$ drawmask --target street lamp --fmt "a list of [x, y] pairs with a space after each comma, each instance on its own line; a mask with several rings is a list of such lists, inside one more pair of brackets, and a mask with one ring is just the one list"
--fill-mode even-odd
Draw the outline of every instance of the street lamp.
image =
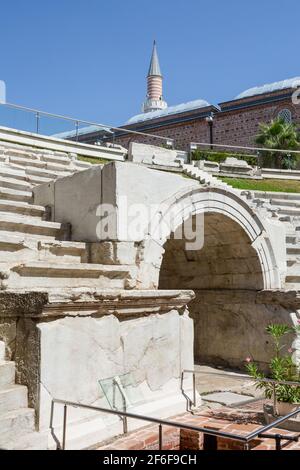
[[213, 147], [213, 127], [214, 115], [212, 111], [210, 114], [210, 115], [205, 118], [205, 119], [209, 126], [210, 134], [210, 148], [212, 151]]

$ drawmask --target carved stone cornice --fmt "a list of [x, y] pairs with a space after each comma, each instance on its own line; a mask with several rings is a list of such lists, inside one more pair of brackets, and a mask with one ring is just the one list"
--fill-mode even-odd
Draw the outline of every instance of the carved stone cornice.
[[50, 318], [70, 316], [101, 316], [114, 314], [120, 318], [133, 318], [157, 313], [161, 314], [166, 313], [173, 309], [184, 311], [186, 306], [194, 297], [194, 291], [188, 290], [115, 290], [63, 289], [57, 289], [49, 292], [10, 292], [6, 291], [0, 293], [0, 317], [13, 317]]

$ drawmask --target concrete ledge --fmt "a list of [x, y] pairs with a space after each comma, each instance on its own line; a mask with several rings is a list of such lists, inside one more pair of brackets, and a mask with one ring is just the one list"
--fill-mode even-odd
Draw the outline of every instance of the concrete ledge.
[[277, 179], [300, 180], [300, 170], [292, 170], [274, 169], [262, 168], [261, 171], [262, 178]]
[[47, 136], [4, 127], [0, 127], [0, 146], [2, 141], [26, 145], [32, 147], [70, 153], [74, 153], [83, 156], [98, 158], [106, 158], [111, 160], [124, 161], [127, 152], [126, 149], [122, 150], [113, 148], [86, 144], [72, 141], [65, 140]]

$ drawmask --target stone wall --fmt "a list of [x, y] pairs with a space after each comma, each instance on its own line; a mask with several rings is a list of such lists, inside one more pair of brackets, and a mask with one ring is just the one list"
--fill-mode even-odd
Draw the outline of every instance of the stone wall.
[[[245, 372], [245, 359], [250, 356], [264, 371], [268, 372], [267, 363], [274, 354], [271, 338], [264, 329], [271, 323], [285, 323], [293, 326], [291, 315], [292, 309], [282, 307], [278, 305], [256, 304], [256, 293], [252, 291], [233, 290], [227, 291], [203, 290], [195, 292], [196, 297], [190, 306], [190, 314], [194, 321], [195, 335], [194, 353], [196, 363], [240, 369]], [[285, 338], [287, 349], [291, 346], [294, 337], [290, 336]]]
[[[74, 289], [69, 291], [58, 290], [49, 294], [44, 293], [16, 294], [10, 299], [9, 294], [3, 293], [0, 314], [0, 338], [11, 352], [11, 359], [16, 362], [17, 382], [28, 387], [30, 406], [35, 408], [38, 431], [45, 431], [49, 428], [52, 399], [60, 399], [111, 409], [113, 404], [123, 410], [122, 396], [113, 381], [116, 377], [125, 392], [127, 410], [142, 414], [165, 417], [185, 410], [186, 402], [180, 390], [181, 370], [193, 368], [193, 322], [189, 317], [186, 305], [193, 297], [192, 291], [129, 291], [100, 292]], [[118, 417], [88, 410], [68, 407], [68, 448], [82, 448], [122, 432], [122, 423]], [[53, 423], [56, 434], [60, 436], [63, 419], [63, 407], [56, 404]], [[144, 424], [139, 421], [128, 425], [131, 430]], [[188, 377], [185, 382], [185, 390], [191, 390], [191, 381]], [[55, 443], [50, 439], [50, 448]], [[105, 382], [101, 388], [100, 380]]]

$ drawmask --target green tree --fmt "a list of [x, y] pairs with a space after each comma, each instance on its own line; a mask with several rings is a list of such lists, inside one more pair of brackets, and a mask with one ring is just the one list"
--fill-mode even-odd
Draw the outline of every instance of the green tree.
[[[300, 135], [296, 127], [293, 123], [288, 123], [281, 119], [271, 120], [271, 123], [267, 124], [264, 123], [260, 124], [260, 129], [259, 133], [256, 137], [255, 141], [263, 147], [271, 149], [294, 150], [300, 149]], [[263, 162], [264, 167], [286, 168], [290, 168], [294, 167], [298, 156], [295, 154], [289, 155], [289, 152], [262, 152]]]

